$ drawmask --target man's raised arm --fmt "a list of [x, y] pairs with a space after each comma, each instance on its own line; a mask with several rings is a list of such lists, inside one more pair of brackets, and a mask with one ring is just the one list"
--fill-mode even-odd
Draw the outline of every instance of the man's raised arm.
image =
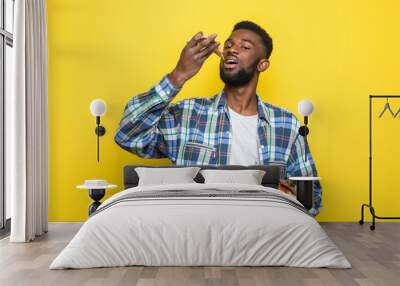
[[173, 149], [169, 150], [166, 140], [174, 140], [173, 136], [168, 136], [165, 139], [163, 135], [167, 130], [159, 129], [160, 121], [169, 121], [170, 130], [169, 134], [176, 134], [176, 114], [167, 109], [164, 115], [163, 112], [168, 106], [171, 101], [180, 89], [173, 87], [166, 76], [162, 80], [147, 92], [138, 95], [134, 97], [128, 102], [126, 106], [116, 134], [114, 140], [120, 147], [141, 157], [148, 158], [157, 158], [168, 157], [169, 153], [173, 154]]
[[176, 158], [178, 133], [177, 128], [179, 122], [180, 114], [179, 105], [171, 105], [170, 103], [186, 81], [197, 74], [204, 62], [219, 45], [215, 40], [216, 36], [215, 33], [205, 38], [200, 31], [188, 42], [182, 51], [177, 65], [173, 71], [147, 92], [138, 95], [132, 98], [127, 104], [114, 139], [116, 143], [124, 149], [145, 158], [154, 158], [169, 157], [173, 162]]

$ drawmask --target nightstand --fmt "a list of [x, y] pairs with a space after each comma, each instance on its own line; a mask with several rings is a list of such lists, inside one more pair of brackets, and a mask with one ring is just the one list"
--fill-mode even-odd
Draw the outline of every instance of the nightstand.
[[96, 210], [101, 204], [100, 200], [104, 197], [107, 188], [114, 188], [118, 186], [116, 185], [110, 184], [105, 180], [85, 180], [85, 183], [76, 187], [79, 189], [87, 189], [88, 191], [89, 196], [93, 201], [93, 203], [89, 206], [88, 211], [89, 217], [93, 212], [97, 211]]
[[312, 208], [313, 204], [313, 181], [320, 180], [320, 177], [308, 177], [304, 176], [306, 177], [289, 177], [289, 181], [294, 181], [296, 186], [296, 196], [297, 200], [303, 204], [305, 208], [309, 210]]

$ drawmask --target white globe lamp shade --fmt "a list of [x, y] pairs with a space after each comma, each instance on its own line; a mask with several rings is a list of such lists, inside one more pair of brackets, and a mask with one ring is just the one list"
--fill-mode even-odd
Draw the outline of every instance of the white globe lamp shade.
[[92, 101], [90, 105], [90, 112], [95, 116], [102, 116], [105, 114], [107, 107], [105, 101], [101, 99], [96, 99]]
[[301, 115], [305, 116], [309, 116], [313, 111], [314, 110], [314, 106], [312, 102], [308, 99], [303, 99], [305, 100], [301, 100], [298, 104], [298, 111]]

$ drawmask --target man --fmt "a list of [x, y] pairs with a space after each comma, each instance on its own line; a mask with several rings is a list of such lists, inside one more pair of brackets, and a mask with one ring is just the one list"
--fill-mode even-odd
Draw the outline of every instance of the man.
[[[167, 157], [177, 165], [239, 165], [279, 164], [286, 168], [282, 176], [317, 176], [316, 168], [307, 144], [302, 136], [298, 134], [300, 123], [291, 112], [262, 101], [256, 92], [259, 74], [268, 69], [270, 55], [272, 51], [272, 40], [266, 31], [253, 22], [244, 21], [235, 25], [230, 36], [225, 42], [221, 53], [218, 49], [215, 33], [205, 38], [200, 31], [188, 42], [182, 51], [176, 68], [147, 92], [132, 98], [126, 106], [115, 140], [122, 148], [145, 158], [156, 158]], [[188, 80], [198, 73], [203, 63], [214, 52], [220, 55], [220, 76], [225, 85], [224, 89], [212, 98], [195, 98], [183, 100], [176, 104], [171, 104], [172, 100]], [[314, 203], [310, 213], [317, 216], [321, 207], [321, 186], [317, 180], [314, 184]]]

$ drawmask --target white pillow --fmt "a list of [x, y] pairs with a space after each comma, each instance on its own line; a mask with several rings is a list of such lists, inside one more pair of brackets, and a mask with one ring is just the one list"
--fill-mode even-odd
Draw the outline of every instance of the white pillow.
[[263, 177], [266, 172], [262, 170], [225, 170], [209, 169], [201, 170], [200, 173], [204, 178], [206, 183], [229, 183], [244, 184], [257, 185], [261, 185]]
[[194, 179], [201, 168], [197, 167], [167, 168], [156, 168], [136, 167], [135, 170], [138, 175], [139, 179], [138, 186], [154, 185], [177, 184], [191, 183], [195, 183]]

